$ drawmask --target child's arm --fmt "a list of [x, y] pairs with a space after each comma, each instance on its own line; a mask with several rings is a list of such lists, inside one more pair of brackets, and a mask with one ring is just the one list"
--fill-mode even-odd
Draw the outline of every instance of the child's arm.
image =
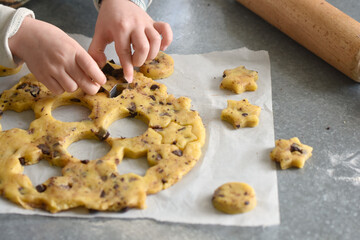
[[[65, 91], [71, 92], [76, 90], [79, 86], [85, 92], [89, 94], [95, 94], [98, 90], [101, 84], [106, 83], [106, 78], [99, 68], [95, 61], [91, 57], [79, 44], [60, 29], [50, 24], [26, 16], [23, 21], [15, 23], [20, 26], [14, 34], [6, 35], [7, 37], [3, 40], [5, 45], [8, 43], [8, 48], [13, 58], [26, 63], [30, 71], [34, 74], [36, 78], [46, 86], [54, 93], [59, 94]], [[6, 29], [11, 29], [14, 23], [10, 21]], [[12, 10], [14, 15], [20, 10]]]
[[[141, 66], [147, 60], [155, 58], [159, 50], [165, 50], [170, 44], [172, 40], [172, 31], [169, 24], [162, 22], [156, 22], [140, 7], [129, 0], [102, 0], [92, 42], [88, 51], [98, 64], [99, 66], [103, 66], [107, 60], [104, 51], [108, 43], [115, 42], [115, 48], [121, 64], [124, 70], [124, 77], [131, 83], [133, 76], [133, 66]], [[131, 44], [135, 53], [131, 54]]]

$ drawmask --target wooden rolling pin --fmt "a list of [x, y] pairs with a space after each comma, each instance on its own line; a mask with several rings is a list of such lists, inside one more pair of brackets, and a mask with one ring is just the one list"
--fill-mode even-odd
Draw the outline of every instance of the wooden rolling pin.
[[326, 0], [236, 0], [239, 2], [299, 43], [355, 81], [360, 82], [360, 23], [325, 1]]

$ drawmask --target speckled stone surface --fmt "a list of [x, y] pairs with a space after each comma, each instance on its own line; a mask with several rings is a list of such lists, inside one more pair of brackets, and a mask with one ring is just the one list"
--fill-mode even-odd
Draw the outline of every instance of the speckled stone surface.
[[[246, 47], [253, 50], [269, 50], [271, 62], [273, 103], [276, 138], [290, 138], [296, 136], [304, 143], [314, 147], [313, 156], [302, 170], [278, 170], [278, 180], [281, 222], [279, 226], [265, 227], [232, 227], [162, 223], [151, 220], [84, 219], [44, 217], [36, 216], [0, 215], [0, 239], [177, 239], [181, 240], [194, 239], [274, 239], [359, 239], [360, 232], [360, 84], [354, 82], [311, 53], [238, 3], [234, 0], [154, 0], [148, 12], [154, 19], [169, 22], [174, 30], [174, 41], [167, 51], [171, 53], [190, 54]], [[97, 14], [91, 0], [33, 0], [24, 6], [34, 10], [37, 18], [54, 24], [67, 32], [92, 36]], [[360, 6], [358, 0], [328, 0], [334, 5], [360, 22]]]

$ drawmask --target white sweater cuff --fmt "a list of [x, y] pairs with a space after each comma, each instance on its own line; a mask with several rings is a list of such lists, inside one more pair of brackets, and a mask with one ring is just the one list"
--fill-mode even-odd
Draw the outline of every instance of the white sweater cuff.
[[25, 17], [30, 16], [33, 18], [35, 18], [33, 11], [25, 8], [20, 8], [16, 10], [12, 8], [0, 5], [0, 65], [11, 68], [18, 67], [14, 60], [13, 56], [10, 50], [8, 43], [8, 39], [15, 35], [20, 27]]
[[[134, 3], [145, 11], [147, 10], [147, 9], [150, 5], [152, 1], [153, 0], [128, 0]], [[94, 0], [94, 4], [97, 10], [99, 10], [101, 4], [101, 0]]]

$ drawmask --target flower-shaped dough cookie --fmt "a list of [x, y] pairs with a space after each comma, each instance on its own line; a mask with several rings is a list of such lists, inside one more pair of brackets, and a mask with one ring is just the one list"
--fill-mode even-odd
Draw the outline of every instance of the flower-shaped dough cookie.
[[228, 105], [227, 108], [222, 111], [221, 115], [221, 119], [228, 122], [232, 124], [234, 128], [254, 127], [258, 125], [261, 108], [258, 106], [250, 104], [248, 100], [244, 99], [240, 101], [230, 100], [227, 101]]
[[282, 169], [286, 169], [292, 167], [303, 168], [305, 161], [311, 157], [313, 148], [307, 145], [302, 144], [298, 138], [295, 137], [288, 140], [284, 139], [280, 139], [275, 142], [275, 147], [270, 154], [270, 158], [274, 161], [279, 162]]
[[232, 69], [225, 70], [223, 75], [223, 79], [220, 85], [221, 90], [222, 89], [227, 89], [239, 94], [245, 91], [254, 91], [258, 88], [257, 87], [256, 81], [258, 80], [258, 73], [255, 71], [246, 69], [244, 66], [239, 66], [239, 67]]

